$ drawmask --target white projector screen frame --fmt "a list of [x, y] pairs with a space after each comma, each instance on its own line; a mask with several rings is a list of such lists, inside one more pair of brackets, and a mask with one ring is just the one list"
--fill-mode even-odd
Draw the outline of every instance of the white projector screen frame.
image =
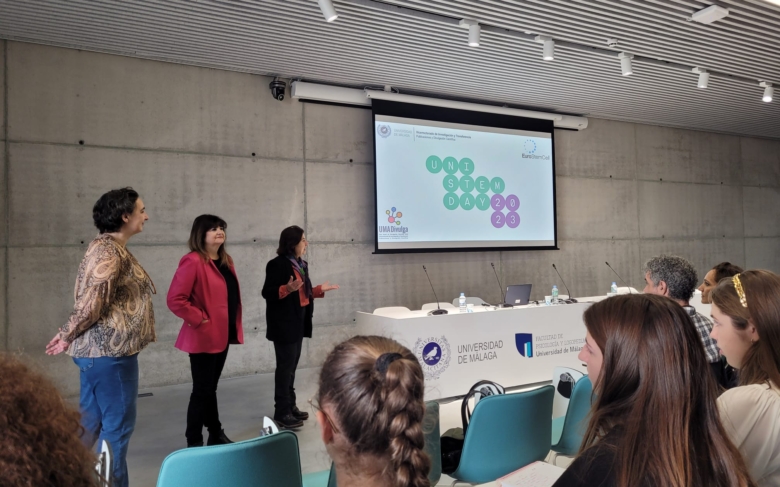
[[[374, 136], [375, 175], [374, 182], [375, 186], [374, 211], [375, 253], [406, 253], [529, 250], [557, 250], [557, 205], [555, 177], [554, 128], [552, 121], [526, 118], [446, 108], [378, 100], [372, 100], [372, 129]], [[380, 221], [379, 167], [380, 161], [377, 152], [378, 127], [377, 123], [397, 121], [403, 119], [407, 119], [428, 127], [455, 128], [473, 131], [549, 138], [552, 198], [552, 239], [548, 237], [540, 240], [492, 240], [444, 241], [438, 242], [434, 240], [404, 242], [401, 234], [398, 241], [388, 244], [388, 233], [387, 222]], [[380, 243], [380, 228], [382, 228], [383, 241]], [[405, 227], [392, 227], [401, 230]]]

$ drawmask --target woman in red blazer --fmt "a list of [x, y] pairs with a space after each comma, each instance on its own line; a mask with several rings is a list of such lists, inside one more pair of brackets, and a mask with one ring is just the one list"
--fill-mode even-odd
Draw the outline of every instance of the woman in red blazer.
[[168, 293], [167, 304], [170, 310], [184, 321], [175, 345], [178, 349], [189, 353], [193, 382], [193, 388], [188, 407], [186, 436], [188, 447], [203, 446], [202, 427], [206, 426], [209, 432], [207, 446], [232, 443], [225, 434], [219, 419], [216, 390], [227, 355], [229, 344], [243, 344], [242, 314], [239, 284], [232, 259], [225, 250], [226, 232], [227, 223], [215, 215], [201, 215], [194, 220], [188, 244], [191, 251], [181, 259]]

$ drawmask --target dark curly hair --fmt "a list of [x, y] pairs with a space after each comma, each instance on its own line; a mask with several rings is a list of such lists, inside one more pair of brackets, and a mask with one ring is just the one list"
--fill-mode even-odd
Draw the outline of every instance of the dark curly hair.
[[68, 487], [75, 486], [96, 487], [100, 484], [95, 468], [97, 457], [80, 442], [79, 435], [82, 430], [80, 423], [80, 414], [65, 402], [53, 384], [41, 374], [32, 370], [16, 358], [6, 353], [0, 353], [0, 445], [0, 485], [10, 487]]
[[661, 255], [651, 259], [646, 263], [644, 271], [650, 274], [650, 278], [656, 287], [661, 280], [666, 283], [670, 298], [687, 302], [691, 299], [698, 283], [698, 277], [695, 267], [687, 260], [681, 257], [670, 255]]
[[102, 195], [97, 201], [93, 207], [93, 218], [94, 224], [102, 234], [116, 232], [120, 230], [124, 223], [122, 217], [127, 214], [132, 214], [135, 210], [136, 201], [139, 197], [138, 193], [130, 187], [111, 190]]

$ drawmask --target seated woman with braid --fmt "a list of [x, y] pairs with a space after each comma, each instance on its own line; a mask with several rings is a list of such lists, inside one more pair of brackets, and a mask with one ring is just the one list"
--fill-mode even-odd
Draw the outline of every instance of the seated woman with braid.
[[424, 450], [424, 438], [422, 424], [425, 409], [423, 399], [423, 374], [419, 362], [409, 350], [391, 339], [377, 336], [356, 336], [338, 345], [328, 356], [322, 368], [319, 383], [317, 420], [320, 425], [322, 438], [335, 465], [338, 487], [364, 486], [383, 487], [430, 487], [428, 476], [431, 462]]

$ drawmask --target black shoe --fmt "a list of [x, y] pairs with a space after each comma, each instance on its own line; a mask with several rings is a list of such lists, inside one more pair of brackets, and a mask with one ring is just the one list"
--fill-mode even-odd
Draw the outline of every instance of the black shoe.
[[291, 429], [298, 428], [303, 426], [303, 421], [294, 416], [292, 413], [287, 413], [287, 414], [280, 416], [275, 415], [273, 419], [277, 424], [281, 428], [287, 429]]
[[188, 448], [203, 447], [204, 445], [203, 441], [192, 443], [191, 444], [188, 440], [187, 447]]
[[310, 413], [299, 410], [297, 406], [293, 406], [291, 412], [292, 410], [292, 415], [296, 418], [300, 420], [306, 420], [309, 418], [309, 414]]
[[207, 446], [221, 445], [235, 443], [229, 439], [225, 434], [222, 428], [219, 433], [215, 435], [214, 434], [210, 434], [207, 442]]

